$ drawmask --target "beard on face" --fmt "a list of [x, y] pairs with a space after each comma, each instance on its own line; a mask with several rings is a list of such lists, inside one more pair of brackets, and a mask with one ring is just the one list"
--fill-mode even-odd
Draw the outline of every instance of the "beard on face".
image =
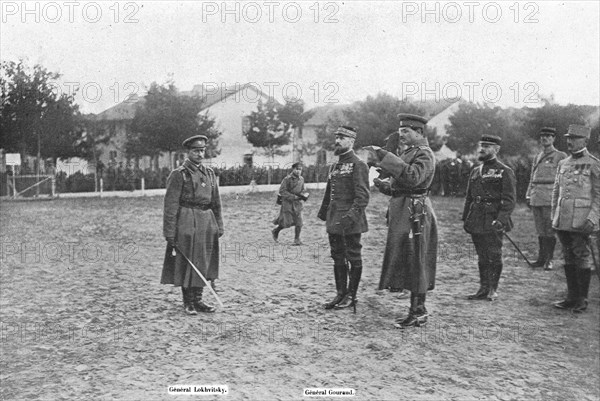
[[349, 149], [349, 148], [341, 146], [343, 145], [338, 145], [336, 144], [334, 148], [334, 155], [339, 155], [344, 153], [348, 151]]
[[485, 161], [490, 159], [494, 156], [491, 154], [480, 153], [478, 156], [478, 160], [481, 161]]

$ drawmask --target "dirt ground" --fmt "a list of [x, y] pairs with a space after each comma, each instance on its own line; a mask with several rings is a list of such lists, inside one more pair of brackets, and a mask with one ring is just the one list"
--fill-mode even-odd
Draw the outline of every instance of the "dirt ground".
[[[497, 302], [467, 301], [464, 296], [477, 288], [478, 276], [473, 247], [460, 222], [462, 199], [433, 198], [441, 234], [436, 289], [428, 295], [427, 304], [431, 316], [427, 326], [405, 330], [394, 329], [392, 321], [407, 312], [408, 301], [386, 291], [377, 291], [386, 236], [385, 213], [388, 198], [375, 192], [367, 210], [371, 230], [363, 238], [364, 269], [357, 312], [323, 310], [322, 303], [334, 296], [333, 272], [324, 224], [315, 218], [323, 191], [313, 191], [304, 213], [303, 247], [292, 247], [293, 229], [282, 231], [280, 244], [273, 243], [269, 229], [277, 210], [273, 193], [223, 196], [226, 234], [222, 239], [222, 261], [218, 292], [226, 306], [213, 315], [185, 316], [179, 289], [159, 284], [164, 247], [162, 235], [162, 198], [64, 199], [34, 202], [5, 202], [1, 204], [0, 335], [0, 397], [4, 400], [33, 400], [82, 399], [107, 400], [218, 399], [214, 396], [175, 397], [167, 393], [169, 385], [228, 385], [227, 399], [303, 399], [305, 388], [353, 388], [358, 400], [600, 400], [599, 292], [598, 277], [593, 275], [588, 312], [578, 315], [552, 308], [551, 303], [565, 295], [566, 285], [560, 263], [553, 272], [530, 269], [505, 242], [505, 265]], [[537, 242], [529, 209], [519, 205], [513, 216], [516, 226], [511, 236], [533, 259]]]

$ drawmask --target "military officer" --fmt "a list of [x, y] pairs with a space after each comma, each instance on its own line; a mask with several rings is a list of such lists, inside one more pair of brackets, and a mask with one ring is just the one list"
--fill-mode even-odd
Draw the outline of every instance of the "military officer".
[[468, 184], [462, 219], [465, 231], [471, 235], [478, 257], [478, 264], [480, 279], [480, 287], [477, 292], [468, 296], [468, 300], [479, 300], [486, 299], [490, 301], [497, 299], [497, 289], [503, 267], [502, 258], [503, 232], [510, 231], [513, 226], [510, 216], [515, 207], [516, 189], [515, 175], [512, 169], [500, 162], [497, 158], [501, 143], [501, 138], [494, 135], [483, 135], [479, 143], [479, 154], [478, 158], [481, 164], [472, 169]]
[[535, 158], [532, 168], [530, 180], [526, 195], [527, 204], [531, 207], [538, 236], [539, 250], [537, 261], [531, 264], [532, 267], [544, 267], [545, 270], [552, 270], [553, 267], [552, 262], [556, 242], [555, 233], [553, 228], [550, 214], [551, 210], [551, 203], [553, 186], [559, 161], [567, 157], [565, 153], [557, 150], [553, 145], [556, 133], [556, 129], [551, 127], [543, 127], [539, 133], [539, 139], [543, 149]]
[[389, 206], [388, 233], [380, 281], [379, 288], [402, 288], [410, 291], [411, 301], [408, 316], [396, 320], [395, 327], [402, 328], [425, 325], [428, 317], [425, 301], [427, 291], [434, 289], [437, 253], [437, 228], [436, 217], [427, 191], [433, 180], [435, 171], [435, 157], [425, 136], [426, 119], [420, 116], [409, 114], [399, 114], [399, 139], [408, 146], [399, 156], [393, 153], [377, 147], [365, 147], [369, 152], [369, 163], [379, 167], [391, 176], [389, 186], [385, 187], [376, 184], [382, 192], [391, 195]]
[[[187, 138], [182, 144], [188, 150], [187, 158], [181, 166], [172, 171], [168, 178], [164, 204], [163, 233], [168, 245], [161, 278], [161, 284], [173, 284], [182, 288], [185, 314], [195, 315], [199, 312], [214, 312], [215, 308], [202, 301], [204, 282], [187, 262], [181, 252], [191, 260], [208, 281], [218, 278], [219, 268], [219, 238], [224, 234], [220, 198], [217, 180], [212, 169], [202, 165], [208, 139], [203, 134]], [[173, 250], [176, 245], [179, 251], [173, 257]]]
[[551, 208], [552, 226], [556, 230], [562, 245], [565, 262], [564, 266], [568, 292], [566, 299], [555, 303], [554, 306], [561, 309], [570, 309], [574, 312], [580, 313], [586, 310], [588, 304], [587, 299], [591, 274], [589, 238], [591, 233], [598, 230], [600, 211], [600, 160], [590, 154], [586, 147], [591, 131], [590, 127], [579, 125], [570, 125], [566, 134], [567, 144], [570, 156], [560, 162], [553, 188]]
[[[334, 272], [337, 294], [331, 301], [325, 304], [326, 309], [353, 307], [356, 311], [356, 295], [362, 273], [361, 240], [361, 235], [368, 231], [365, 209], [368, 204], [370, 196], [369, 183], [369, 166], [359, 159], [353, 150], [354, 143], [357, 136], [356, 130], [348, 126], [340, 126], [335, 132], [334, 154], [339, 156], [339, 160], [330, 167], [325, 194], [317, 217], [325, 222], [331, 249], [331, 256], [334, 262]], [[348, 273], [348, 263], [351, 267]]]

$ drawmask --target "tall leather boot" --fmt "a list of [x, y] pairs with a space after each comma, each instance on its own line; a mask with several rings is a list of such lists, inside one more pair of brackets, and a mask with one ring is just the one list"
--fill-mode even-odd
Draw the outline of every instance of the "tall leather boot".
[[193, 306], [196, 312], [209, 313], [213, 313], [216, 309], [214, 306], [207, 304], [202, 301], [203, 291], [203, 287], [192, 287], [193, 293]]
[[490, 288], [487, 297], [488, 301], [495, 301], [498, 297], [497, 291], [500, 277], [503, 269], [503, 263], [497, 263], [490, 266], [489, 283]]
[[538, 237], [539, 251], [537, 260], [531, 264], [531, 267], [541, 267], [545, 265], [546, 253], [546, 244], [545, 237]]
[[343, 300], [347, 292], [347, 278], [348, 274], [347, 270], [347, 264], [335, 263], [334, 266], [334, 275], [336, 286], [337, 294], [335, 298], [331, 301], [325, 304], [325, 309], [332, 309]]
[[486, 299], [487, 295], [489, 291], [488, 274], [488, 267], [483, 263], [478, 263], [479, 272], [480, 280], [480, 287], [477, 292], [474, 293], [467, 296], [467, 300], [481, 300]]
[[185, 313], [189, 315], [197, 315], [197, 313], [193, 305], [194, 297], [194, 295], [192, 291], [192, 288], [186, 288], [182, 286], [181, 289], [182, 289], [182, 293]]
[[274, 242], [278, 243], [278, 236], [280, 232], [280, 231], [284, 228], [279, 225], [278, 226], [274, 228], [271, 232], [272, 232], [272, 235]]
[[411, 293], [411, 306], [409, 314], [406, 318], [399, 323], [394, 326], [402, 329], [410, 327], [419, 327], [425, 325], [427, 322], [428, 317], [428, 313], [425, 307], [426, 294]]
[[300, 239], [301, 229], [303, 227], [295, 226], [295, 239], [293, 245], [300, 246], [298, 245], [303, 245]]
[[362, 261], [352, 261], [351, 264], [350, 279], [347, 293], [343, 300], [335, 307], [339, 309], [344, 308], [353, 307], [354, 313], [356, 313], [356, 305], [358, 301], [356, 297], [357, 292], [359, 285], [362, 273]]
[[556, 238], [554, 236], [552, 237], [547, 237], [545, 238], [546, 242], [546, 260], [544, 266], [544, 270], [549, 271], [549, 270], [553, 270], [553, 265], [552, 261], [553, 259], [556, 242]]
[[591, 278], [591, 270], [586, 268], [579, 268], [575, 269], [577, 278], [578, 290], [578, 296], [575, 304], [571, 312], [577, 313], [581, 313], [587, 309], [588, 303], [587, 299], [589, 290], [589, 286]]
[[567, 298], [561, 301], [556, 302], [553, 304], [556, 308], [563, 309], [568, 309], [573, 308], [576, 304], [579, 292], [579, 286], [577, 277], [576, 266], [569, 264], [565, 264], [564, 267], [567, 284]]

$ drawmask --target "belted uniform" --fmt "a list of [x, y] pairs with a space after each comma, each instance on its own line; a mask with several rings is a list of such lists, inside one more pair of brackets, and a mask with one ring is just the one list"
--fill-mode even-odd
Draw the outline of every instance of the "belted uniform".
[[[583, 311], [587, 305], [587, 300], [590, 278], [590, 260], [589, 236], [591, 232], [598, 230], [598, 226], [600, 214], [600, 160], [592, 155], [585, 148], [579, 152], [573, 154], [560, 162], [554, 184], [552, 196], [552, 226], [557, 232], [559, 239], [562, 243], [565, 262], [565, 274], [567, 279], [568, 293], [566, 302], [567, 306], [575, 306], [579, 304]], [[590, 224], [591, 230], [584, 231], [586, 221]]]
[[438, 237], [436, 217], [430, 200], [427, 195], [427, 191], [433, 180], [435, 171], [435, 157], [426, 139], [423, 139], [397, 156], [392, 153], [387, 153], [380, 162], [380, 167], [391, 176], [389, 186], [381, 187], [381, 192], [390, 195], [388, 219], [388, 233], [381, 275], [378, 289], [393, 288], [402, 288], [417, 294], [424, 294], [435, 287], [435, 281]]
[[[342, 297], [348, 293], [354, 298], [357, 290], [362, 272], [361, 241], [361, 234], [368, 231], [368, 227], [365, 210], [368, 204], [370, 196], [369, 183], [369, 167], [357, 157], [352, 149], [340, 155], [338, 162], [332, 165], [330, 169], [324, 197], [317, 217], [325, 221], [331, 249], [331, 256], [334, 262], [334, 274], [338, 296]], [[348, 288], [348, 270], [347, 263], [351, 264], [350, 280]], [[334, 301], [325, 307], [329, 309], [336, 305]]]
[[[211, 168], [200, 165], [196, 165], [187, 158], [183, 165], [172, 171], [167, 180], [167, 185], [164, 206], [163, 233], [166, 238], [174, 238], [178, 247], [195, 265], [207, 280], [218, 278], [219, 270], [219, 234], [223, 232], [223, 221], [221, 211], [221, 203], [216, 176]], [[204, 283], [188, 264], [179, 252], [173, 258], [172, 253], [172, 247], [168, 245], [163, 268], [161, 280], [161, 284], [172, 284], [186, 288], [196, 287], [205, 287]]]
[[552, 227], [551, 212], [551, 208], [552, 192], [559, 162], [567, 157], [565, 153], [557, 150], [552, 146], [535, 156], [532, 168], [530, 180], [526, 195], [532, 210], [539, 244], [539, 256], [537, 266], [549, 266], [552, 259], [556, 242], [555, 232]]
[[502, 223], [505, 231], [511, 231], [513, 224], [510, 216], [515, 207], [516, 189], [516, 180], [513, 170], [494, 157], [473, 168], [469, 180], [462, 218], [465, 231], [471, 235], [478, 257], [478, 265], [480, 276], [480, 290], [477, 298], [485, 297], [490, 293], [496, 293], [503, 266], [502, 261], [502, 234], [497, 232], [491, 223], [496, 220]]

